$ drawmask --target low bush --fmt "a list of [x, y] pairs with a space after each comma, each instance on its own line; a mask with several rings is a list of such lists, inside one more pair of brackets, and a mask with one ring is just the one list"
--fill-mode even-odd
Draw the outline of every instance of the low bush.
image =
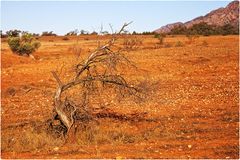
[[154, 38], [157, 38], [159, 40], [158, 44], [163, 45], [164, 41], [164, 39], [166, 36], [166, 34], [156, 34], [155, 33]]
[[198, 40], [199, 36], [197, 35], [186, 35], [187, 39], [188, 39], [187, 43], [190, 44], [194, 43], [197, 38]]
[[129, 39], [128, 37], [124, 39], [123, 44], [125, 50], [132, 50], [136, 49], [140, 47], [140, 44], [141, 46], [143, 42], [142, 39], [136, 37], [130, 38]]
[[159, 38], [160, 36], [160, 34], [154, 34], [154, 38]]
[[12, 51], [12, 52], [16, 53], [19, 49], [20, 43], [20, 38], [18, 37], [10, 37], [12, 38], [8, 38], [8, 44], [9, 46]]
[[20, 37], [8, 37], [8, 44], [12, 52], [17, 54], [20, 55], [28, 55], [28, 56], [34, 52], [41, 46], [40, 42], [34, 40], [32, 34], [26, 33], [24, 34]]

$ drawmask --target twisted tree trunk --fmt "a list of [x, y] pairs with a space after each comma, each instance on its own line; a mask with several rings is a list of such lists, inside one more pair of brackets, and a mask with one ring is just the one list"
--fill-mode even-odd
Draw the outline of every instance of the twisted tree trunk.
[[[80, 84], [87, 82], [94, 82], [99, 81], [97, 82], [107, 83], [114, 86], [117, 86], [122, 89], [123, 88], [131, 90], [137, 91], [137, 89], [127, 84], [126, 80], [122, 76], [114, 74], [106, 74], [105, 72], [101, 74], [90, 74], [86, 76], [83, 72], [91, 72], [90, 68], [94, 66], [101, 66], [100, 63], [116, 63], [115, 61], [125, 61], [129, 62], [127, 58], [123, 55], [116, 51], [111, 50], [111, 46], [115, 43], [116, 38], [114, 34], [110, 40], [104, 45], [98, 48], [88, 56], [85, 61], [76, 65], [76, 73], [73, 79], [67, 83], [63, 84], [56, 73], [56, 72], [52, 71], [53, 76], [56, 80], [58, 84], [54, 98], [54, 108], [56, 112], [58, 117], [67, 130], [67, 136], [73, 137], [72, 135], [74, 132], [74, 127], [73, 126], [75, 122], [74, 115], [76, 113], [77, 107], [74, 103], [66, 99], [63, 102], [61, 99], [61, 94], [68, 89]], [[129, 25], [130, 23], [124, 25], [118, 33], [119, 34], [123, 31], [125, 27]]]

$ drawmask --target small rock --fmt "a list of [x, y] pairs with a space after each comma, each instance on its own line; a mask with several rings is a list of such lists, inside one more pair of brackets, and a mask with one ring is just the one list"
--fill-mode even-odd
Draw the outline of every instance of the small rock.
[[188, 148], [192, 148], [192, 145], [188, 145]]
[[14, 96], [16, 93], [16, 89], [11, 87], [7, 89], [7, 93], [12, 96]]

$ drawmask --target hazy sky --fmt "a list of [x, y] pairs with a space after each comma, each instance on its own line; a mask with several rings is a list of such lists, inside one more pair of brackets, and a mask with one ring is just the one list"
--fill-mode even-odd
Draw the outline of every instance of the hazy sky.
[[128, 27], [129, 31], [135, 31], [139, 32], [146, 31], [152, 31], [166, 24], [180, 21], [184, 22], [192, 19], [198, 16], [203, 15], [214, 9], [221, 7], [225, 7], [230, 1], [124, 1], [50, 1], [36, 1], [38, 2], [30, 1], [1, 1], [1, 30], [6, 31], [12, 29], [17, 29], [37, 33], [41, 33], [44, 31], [53, 31], [58, 34], [64, 34], [72, 30], [77, 29], [81, 30], [82, 29], [92, 32], [94, 30], [99, 32], [102, 23], [104, 30], [110, 30], [108, 24], [111, 23], [114, 29], [119, 29], [123, 23], [133, 21], [133, 23]]

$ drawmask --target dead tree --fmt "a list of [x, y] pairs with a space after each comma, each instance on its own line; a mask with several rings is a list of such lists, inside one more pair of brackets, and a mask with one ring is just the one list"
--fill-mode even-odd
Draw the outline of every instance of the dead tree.
[[117, 87], [119, 90], [123, 90], [127, 91], [132, 94], [138, 93], [138, 89], [128, 84], [124, 77], [113, 72], [112, 72], [116, 67], [117, 64], [123, 62], [123, 61], [129, 64], [131, 64], [129, 60], [121, 53], [121, 50], [117, 50], [113, 47], [117, 39], [118, 35], [120, 35], [130, 23], [125, 23], [122, 27], [119, 32], [112, 35], [111, 39], [106, 43], [104, 45], [100, 46], [94, 51], [83, 61], [75, 65], [75, 75], [72, 80], [66, 83], [63, 83], [55, 71], [52, 71], [52, 73], [57, 82], [58, 86], [54, 98], [54, 113], [55, 111], [54, 119], [56, 116], [67, 129], [67, 136], [76, 120], [74, 117], [79, 106], [77, 105], [66, 97], [63, 101], [62, 94], [69, 89], [78, 86], [76, 85], [81, 85], [86, 86], [86, 89], [89, 89], [86, 84], [90, 84], [96, 82], [98, 82], [104, 85], [108, 84], [109, 85]]

